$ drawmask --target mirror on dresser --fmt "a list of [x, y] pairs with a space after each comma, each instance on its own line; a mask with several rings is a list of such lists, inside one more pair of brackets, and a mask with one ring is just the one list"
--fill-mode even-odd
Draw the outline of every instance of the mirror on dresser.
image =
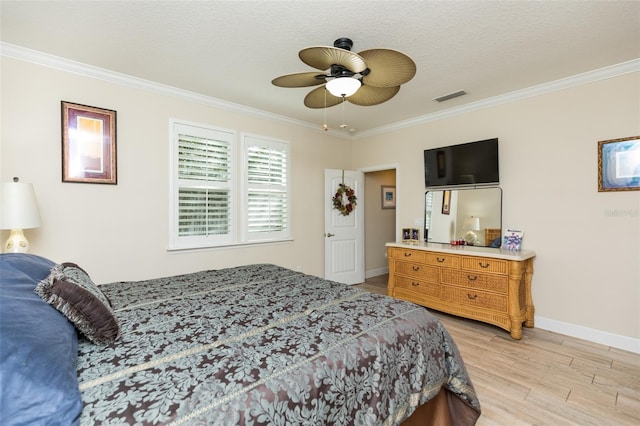
[[458, 189], [444, 190], [430, 190], [425, 193], [425, 241], [436, 243], [449, 243], [454, 240], [466, 239], [468, 244], [476, 246], [495, 247], [500, 245], [502, 224], [501, 220], [502, 190], [498, 187]]

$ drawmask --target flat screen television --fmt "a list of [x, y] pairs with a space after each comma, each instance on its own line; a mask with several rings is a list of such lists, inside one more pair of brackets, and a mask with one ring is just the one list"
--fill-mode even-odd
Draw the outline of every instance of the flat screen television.
[[461, 186], [499, 184], [498, 138], [424, 150], [425, 186], [430, 187]]

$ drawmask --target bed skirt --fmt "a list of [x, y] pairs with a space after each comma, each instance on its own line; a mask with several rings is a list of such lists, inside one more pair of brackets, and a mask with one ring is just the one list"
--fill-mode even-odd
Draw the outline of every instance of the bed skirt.
[[443, 387], [437, 395], [426, 403], [418, 407], [406, 420], [402, 422], [402, 426], [423, 426], [428, 425], [447, 426], [451, 426], [463, 424], [474, 424], [478, 417], [477, 411], [463, 402], [451, 392]]

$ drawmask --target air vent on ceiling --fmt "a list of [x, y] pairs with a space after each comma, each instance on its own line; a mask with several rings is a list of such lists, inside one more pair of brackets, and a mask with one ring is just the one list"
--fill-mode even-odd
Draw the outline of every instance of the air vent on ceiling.
[[436, 101], [441, 102], [465, 95], [467, 94], [464, 90], [460, 90], [446, 95], [444, 95], [433, 99]]

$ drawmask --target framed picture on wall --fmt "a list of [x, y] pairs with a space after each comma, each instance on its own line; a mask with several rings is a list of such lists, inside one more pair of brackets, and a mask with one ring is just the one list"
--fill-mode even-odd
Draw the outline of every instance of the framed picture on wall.
[[381, 209], [396, 209], [396, 186], [389, 186], [381, 185]]
[[62, 113], [62, 182], [117, 184], [116, 147], [116, 111], [63, 101], [61, 105]]
[[450, 213], [451, 192], [450, 190], [444, 190], [443, 193], [442, 209], [441, 213], [445, 215], [449, 215]]
[[598, 192], [640, 190], [640, 136], [598, 141]]

